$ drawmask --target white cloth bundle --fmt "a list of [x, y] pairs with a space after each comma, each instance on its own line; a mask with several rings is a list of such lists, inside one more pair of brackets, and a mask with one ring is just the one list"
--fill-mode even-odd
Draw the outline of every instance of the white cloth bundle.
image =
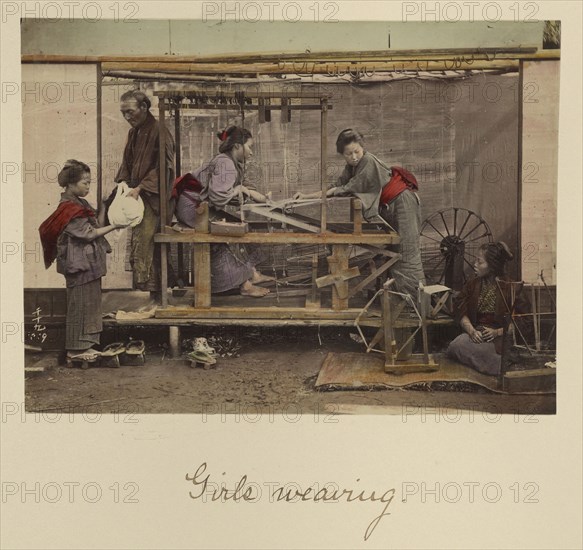
[[117, 191], [113, 201], [108, 210], [108, 217], [111, 224], [134, 227], [142, 221], [144, 213], [144, 203], [139, 195], [137, 200], [132, 197], [127, 197], [127, 194], [130, 190], [126, 182], [120, 182], [117, 186]]

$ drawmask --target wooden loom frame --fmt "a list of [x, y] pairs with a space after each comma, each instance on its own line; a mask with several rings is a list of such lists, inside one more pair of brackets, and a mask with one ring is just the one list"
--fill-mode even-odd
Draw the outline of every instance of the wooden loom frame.
[[[321, 184], [322, 194], [319, 232], [285, 232], [265, 233], [255, 232], [240, 236], [212, 234], [203, 226], [192, 232], [177, 233], [168, 226], [168, 214], [165, 148], [165, 133], [160, 131], [160, 216], [163, 221], [161, 232], [155, 235], [155, 242], [161, 246], [161, 268], [162, 306], [156, 310], [156, 319], [213, 319], [218, 322], [223, 319], [238, 320], [242, 324], [249, 319], [265, 325], [289, 324], [319, 321], [336, 322], [343, 325], [356, 319], [361, 310], [348, 308], [348, 299], [385, 271], [401, 257], [398, 253], [383, 251], [389, 259], [356, 286], [349, 288], [349, 280], [359, 274], [348, 268], [348, 249], [351, 244], [378, 247], [381, 251], [386, 245], [399, 243], [399, 236], [393, 232], [362, 233], [362, 213], [360, 201], [352, 200], [353, 233], [346, 234], [334, 233], [327, 230], [326, 168], [327, 134], [327, 112], [332, 108], [327, 95], [310, 93], [221, 91], [208, 88], [192, 88], [187, 90], [154, 92], [159, 101], [159, 124], [164, 126], [167, 112], [174, 108], [175, 114], [177, 150], [180, 146], [180, 121], [179, 114], [181, 109], [231, 109], [236, 108], [261, 112], [265, 109], [285, 111], [304, 110], [319, 110], [321, 114]], [[234, 243], [247, 244], [295, 244], [330, 245], [333, 253], [328, 259], [330, 273], [322, 278], [313, 274], [311, 299], [308, 308], [273, 306], [227, 307], [211, 306], [210, 244], [215, 243]], [[168, 269], [167, 265], [168, 247], [172, 243], [189, 243], [193, 244], [194, 298], [193, 307], [168, 307]], [[322, 308], [316, 298], [318, 289], [332, 284], [332, 308]], [[203, 95], [221, 98], [222, 102], [201, 105], [195, 100]], [[292, 99], [315, 100], [309, 103], [293, 104]], [[265, 100], [280, 100], [281, 104], [265, 104]]]

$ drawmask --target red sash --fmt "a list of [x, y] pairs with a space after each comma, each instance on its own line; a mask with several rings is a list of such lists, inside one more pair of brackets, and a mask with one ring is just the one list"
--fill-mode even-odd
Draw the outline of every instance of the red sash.
[[174, 183], [171, 194], [171, 198], [178, 199], [185, 189], [187, 190], [199, 193], [203, 190], [203, 186], [190, 172], [184, 175], [177, 178]]
[[95, 212], [91, 209], [70, 201], [65, 201], [60, 203], [54, 213], [49, 216], [39, 227], [39, 232], [43, 251], [45, 266], [47, 270], [56, 258], [57, 252], [57, 241], [60, 235], [70, 221], [75, 218], [80, 217], [95, 217]]
[[383, 187], [379, 201], [381, 205], [387, 204], [393, 200], [406, 189], [414, 191], [418, 191], [418, 183], [414, 175], [406, 169], [396, 166], [391, 167], [392, 172], [392, 176], [388, 183]]

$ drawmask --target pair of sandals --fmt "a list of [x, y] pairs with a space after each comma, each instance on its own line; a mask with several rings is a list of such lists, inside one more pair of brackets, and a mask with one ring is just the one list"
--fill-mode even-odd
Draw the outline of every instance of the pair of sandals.
[[101, 353], [101, 357], [114, 357], [122, 354], [133, 355], [142, 355], [145, 351], [145, 345], [144, 341], [140, 340], [130, 340], [127, 344], [116, 342], [109, 344], [105, 347]]

